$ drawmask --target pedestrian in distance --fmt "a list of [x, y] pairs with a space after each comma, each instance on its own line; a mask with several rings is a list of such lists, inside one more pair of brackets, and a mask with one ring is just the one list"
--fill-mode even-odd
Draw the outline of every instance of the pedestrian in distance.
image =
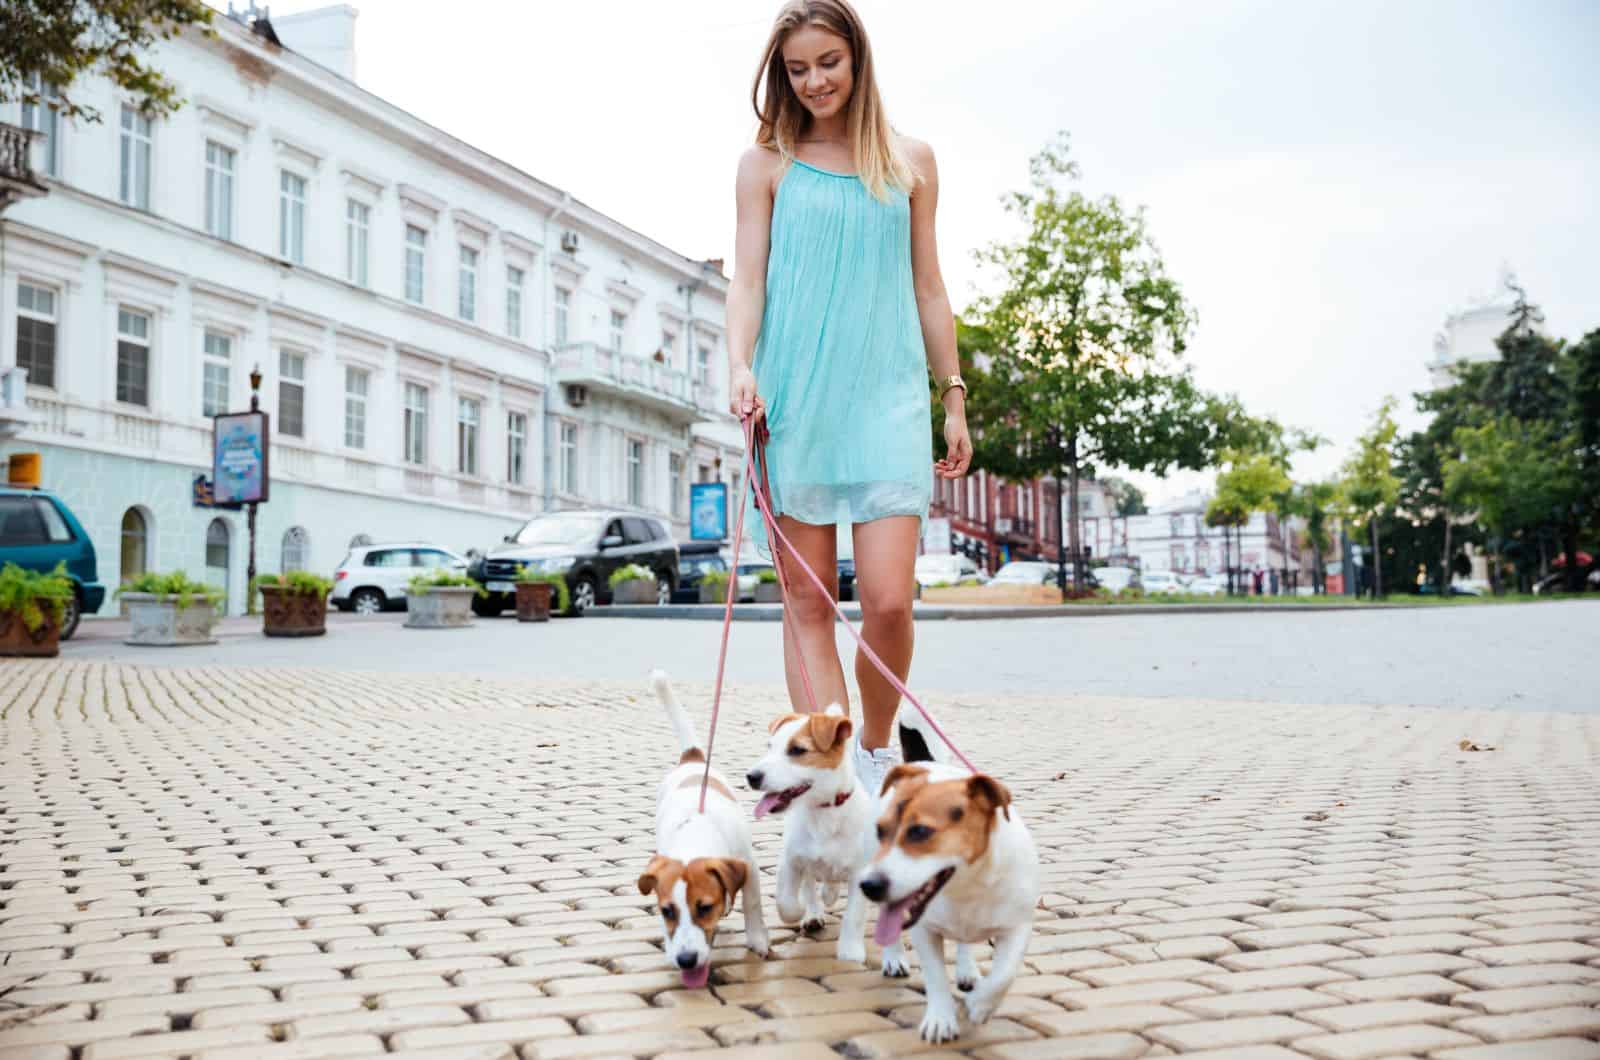
[[[935, 476], [957, 480], [968, 471], [971, 449], [952, 313], [938, 263], [934, 229], [939, 177], [932, 148], [891, 128], [884, 109], [866, 31], [848, 0], [790, 0], [779, 10], [751, 91], [759, 130], [738, 164], [735, 269], [727, 300], [731, 412], [766, 426], [770, 500], [781, 531], [837, 597], [837, 528], [851, 527], [863, 638], [903, 682], [913, 659], [914, 562]], [[829, 604], [809, 578], [780, 552], [788, 593], [783, 617], [795, 636], [785, 638], [785, 675], [793, 707], [806, 710], [797, 644], [820, 704], [849, 702]], [[863, 715], [853, 748], [858, 774], [873, 792], [901, 755], [891, 744], [899, 694], [859, 651], [854, 664]], [[928, 373], [931, 368], [945, 411], [945, 457], [933, 460]], [[769, 552], [759, 515], [751, 504], [744, 515], [758, 549]]]

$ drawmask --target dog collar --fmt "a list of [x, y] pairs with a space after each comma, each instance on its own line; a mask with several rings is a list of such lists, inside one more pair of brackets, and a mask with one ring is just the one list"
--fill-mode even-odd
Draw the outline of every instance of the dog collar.
[[853, 794], [853, 788], [840, 793], [832, 802], [826, 804], [822, 804], [820, 808], [836, 808], [841, 806], [850, 799]]

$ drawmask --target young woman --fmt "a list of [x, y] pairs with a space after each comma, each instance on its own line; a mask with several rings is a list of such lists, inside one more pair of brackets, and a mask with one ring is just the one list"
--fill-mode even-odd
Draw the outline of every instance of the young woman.
[[[935, 473], [951, 480], [965, 475], [971, 455], [952, 314], [938, 265], [934, 233], [938, 183], [933, 152], [926, 144], [894, 133], [884, 115], [866, 33], [848, 0], [789, 0], [778, 14], [752, 93], [760, 128], [738, 169], [735, 273], [727, 304], [732, 412], [769, 425], [768, 462], [772, 505], [784, 534], [836, 597], [836, 526], [851, 524], [863, 637], [902, 681], [909, 672], [913, 650], [914, 561]], [[796, 636], [785, 638], [785, 673], [794, 707], [806, 710], [794, 642], [802, 654], [819, 703], [849, 703], [829, 605], [809, 579], [779, 551], [790, 590], [784, 617]], [[899, 754], [890, 744], [899, 694], [860, 652], [854, 665], [863, 708], [854, 751], [858, 775], [874, 792]], [[946, 458], [933, 462], [928, 380], [930, 367], [944, 403]], [[744, 521], [765, 549], [760, 517], [751, 507]]]

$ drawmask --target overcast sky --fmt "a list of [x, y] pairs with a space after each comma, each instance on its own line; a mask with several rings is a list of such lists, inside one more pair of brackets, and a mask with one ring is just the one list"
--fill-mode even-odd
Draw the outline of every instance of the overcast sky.
[[[1011, 230], [998, 198], [1026, 183], [1028, 158], [1058, 130], [1069, 131], [1087, 191], [1147, 207], [1150, 230], [1199, 316], [1189, 356], [1203, 386], [1238, 393], [1252, 410], [1327, 435], [1334, 443], [1298, 464], [1300, 474], [1331, 475], [1384, 394], [1397, 394], [1408, 411], [1444, 316], [1494, 288], [1501, 265], [1510, 265], [1546, 312], [1550, 332], [1571, 339], [1600, 326], [1600, 24], [1600, 1], [1555, 0], [855, 0], [871, 35], [891, 122], [934, 146], [942, 176], [938, 234], [946, 279], [958, 313], [982, 283], [971, 252]], [[693, 257], [732, 258], [734, 163], [754, 132], [749, 87], [776, 5], [772, 0], [364, 0], [357, 25], [358, 80], [368, 89]], [[1211, 480], [1210, 474], [1136, 479], [1157, 500]], [[277, 2], [275, 14], [311, 9], [320, 3]]]

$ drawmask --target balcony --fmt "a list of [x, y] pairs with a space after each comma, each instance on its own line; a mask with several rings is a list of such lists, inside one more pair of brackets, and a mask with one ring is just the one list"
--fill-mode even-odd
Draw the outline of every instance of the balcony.
[[38, 133], [8, 123], [0, 123], [0, 213], [14, 203], [23, 199], [42, 196], [48, 192], [42, 180], [33, 170], [31, 158], [32, 144]]
[[0, 439], [13, 437], [40, 419], [37, 413], [30, 410], [26, 395], [26, 384], [27, 370], [15, 367], [0, 368]]
[[578, 385], [586, 387], [591, 394], [602, 394], [648, 408], [688, 424], [704, 417], [702, 403], [697, 402], [695, 389], [688, 375], [654, 359], [623, 354], [591, 342], [581, 342], [559, 348], [555, 357], [556, 382], [563, 387]]

